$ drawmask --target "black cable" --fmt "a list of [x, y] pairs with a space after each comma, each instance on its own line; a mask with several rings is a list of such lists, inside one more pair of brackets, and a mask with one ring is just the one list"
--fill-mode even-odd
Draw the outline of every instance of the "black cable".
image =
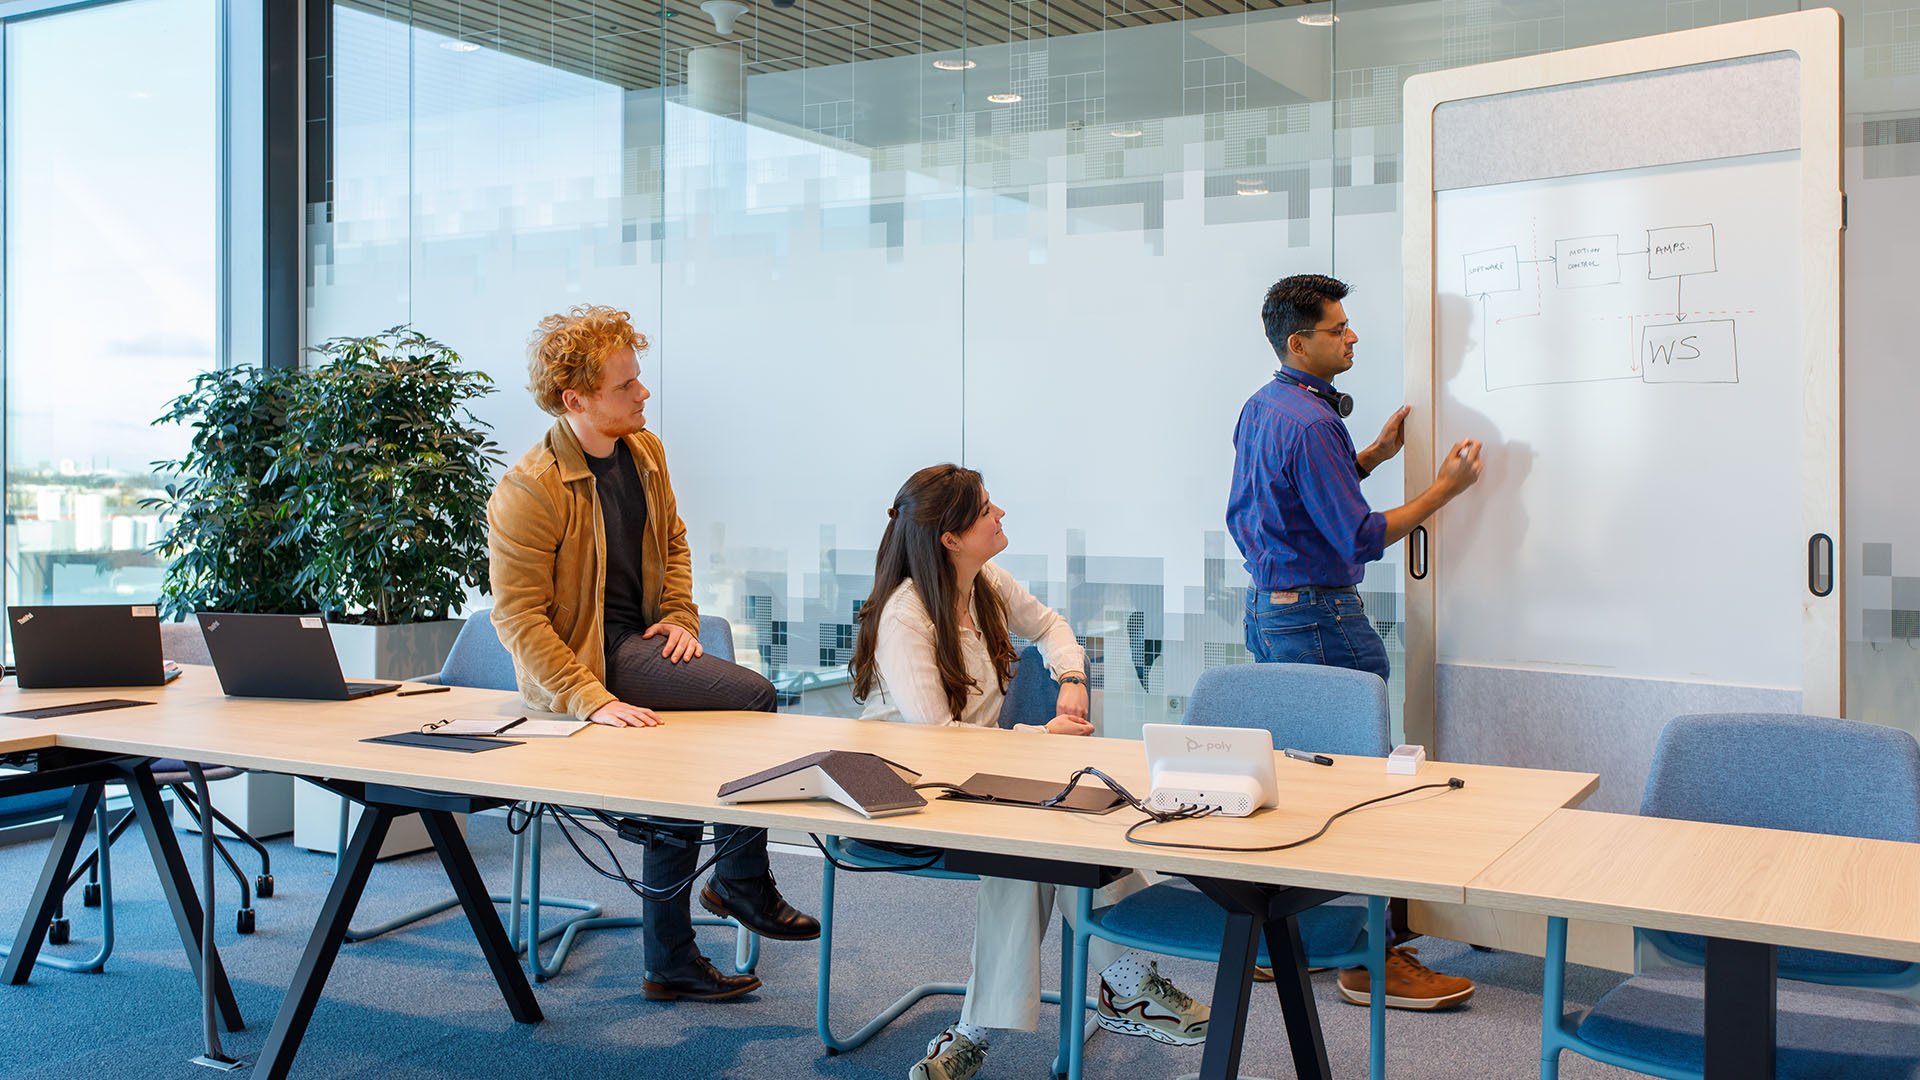
[[[944, 793], [944, 797], [959, 801], [967, 801], [989, 803], [1007, 802], [990, 794], [970, 791], [962, 786], [948, 782], [922, 782], [911, 786], [913, 790], [938, 790]], [[1028, 803], [1015, 801], [1013, 805], [1032, 805]]]
[[523, 834], [530, 826], [533, 820], [542, 810], [544, 804], [534, 803], [515, 803], [508, 804], [506, 816], [509, 833], [516, 836]]
[[[700, 836], [678, 838], [697, 847], [711, 844], [719, 848], [704, 862], [700, 863], [685, 877], [669, 885], [651, 885], [628, 874], [605, 837], [582, 822], [564, 807], [548, 805], [544, 808], [574, 851], [588, 867], [602, 877], [625, 884], [628, 889], [645, 900], [669, 901], [682, 889], [687, 888], [719, 860], [745, 847], [755, 839], [754, 832], [746, 830], [736, 833], [724, 848], [719, 840], [708, 840]], [[596, 862], [574, 838], [569, 824], [590, 835], [600, 845], [615, 869], [609, 871]], [[612, 824], [601, 811], [592, 811], [595, 815]], [[688, 828], [698, 829], [697, 825], [688, 822]]]
[[1182, 806], [1173, 811], [1157, 811], [1135, 796], [1119, 782], [1097, 768], [1088, 765], [1071, 774], [1065, 786], [1056, 794], [1041, 802], [1041, 806], [1052, 807], [1064, 802], [1083, 778], [1090, 775], [1098, 779], [1134, 809], [1157, 819], [1166, 814], [1185, 816], [1207, 816], [1203, 814], [1188, 814], [1189, 810], [1200, 810], [1197, 806]]
[[1325, 835], [1334, 821], [1348, 814], [1372, 805], [1430, 789], [1442, 789], [1457, 790], [1465, 787], [1464, 779], [1451, 778], [1445, 782], [1420, 785], [1353, 804], [1329, 816], [1318, 830], [1309, 836], [1281, 844], [1241, 847], [1146, 840], [1134, 836], [1137, 830], [1147, 825], [1165, 823], [1162, 819], [1151, 816], [1130, 826], [1124, 835], [1129, 842], [1145, 846], [1230, 853], [1268, 853], [1286, 850], [1304, 845]]
[[[809, 833], [809, 837], [821, 852], [824, 858], [838, 870], [845, 872], [859, 873], [878, 872], [910, 872], [937, 868], [944, 859], [946, 852], [935, 849], [922, 849], [929, 861], [918, 865], [896, 865], [890, 864], [868, 866], [842, 862], [829, 851], [819, 836]], [[865, 843], [874, 844], [873, 840]]]

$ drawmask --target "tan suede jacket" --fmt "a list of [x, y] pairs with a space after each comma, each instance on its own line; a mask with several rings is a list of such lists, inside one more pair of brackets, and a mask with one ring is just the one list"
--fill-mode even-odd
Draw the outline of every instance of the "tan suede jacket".
[[[494, 605], [491, 619], [513, 660], [520, 692], [531, 707], [586, 718], [616, 697], [605, 686], [604, 606], [606, 537], [594, 479], [577, 438], [565, 420], [560, 418], [542, 440], [504, 474], [488, 502], [489, 573]], [[613, 539], [640, 545], [648, 624], [665, 621], [699, 634], [698, 610], [691, 597], [690, 554], [659, 439], [649, 430], [625, 437], [647, 494], [647, 525], [643, 536]]]

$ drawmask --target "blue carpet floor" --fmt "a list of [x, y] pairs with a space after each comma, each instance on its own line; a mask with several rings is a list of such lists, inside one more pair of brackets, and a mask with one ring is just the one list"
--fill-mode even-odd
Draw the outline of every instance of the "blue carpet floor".
[[[510, 1077], [514, 1080], [665, 1077], [901, 1078], [926, 1043], [957, 1015], [958, 998], [930, 998], [856, 1052], [828, 1057], [813, 1033], [814, 945], [768, 942], [758, 969], [767, 987], [734, 1003], [661, 1005], [642, 999], [638, 932], [616, 929], [585, 935], [560, 976], [535, 988], [547, 1019], [536, 1026], [512, 1022], [458, 911], [379, 939], [344, 947], [293, 1070], [296, 1078]], [[142, 1076], [204, 1080], [215, 1074], [189, 1064], [201, 1041], [196, 990], [141, 840], [131, 835], [116, 848], [117, 947], [103, 974], [75, 974], [40, 968], [25, 987], [0, 987], [0, 1078]], [[836, 1028], [848, 1032], [911, 984], [965, 980], [973, 915], [971, 885], [890, 875], [843, 876], [836, 936]], [[1540, 961], [1526, 956], [1474, 952], [1454, 943], [1425, 940], [1420, 955], [1440, 970], [1473, 977], [1480, 988], [1468, 1006], [1443, 1014], [1389, 1013], [1389, 1075], [1420, 1080], [1518, 1078], [1537, 1075]], [[331, 878], [332, 858], [293, 849], [285, 840], [272, 843], [277, 895], [257, 903], [258, 932], [243, 938], [232, 931], [233, 881], [222, 874], [219, 943], [249, 1027], [224, 1038], [228, 1053], [251, 1060], [261, 1048]], [[1201, 1051], [1101, 1033], [1087, 1044], [1089, 1077], [1171, 1077], [1198, 1069]], [[427, 855], [391, 860], [375, 869], [357, 923], [364, 925], [449, 894], [437, 860]], [[1337, 1001], [1330, 973], [1315, 976], [1330, 1056], [1338, 1077], [1365, 1076], [1366, 1011]], [[593, 874], [550, 832], [546, 884], [549, 894], [597, 898], [614, 914], [637, 914], [638, 898]], [[1268, 988], [1256, 987], [1243, 1068], [1251, 1075], [1292, 1076], [1277, 1005]], [[1038, 1034], [1003, 1036], [994, 1043], [982, 1077], [1047, 1077], [1056, 1012], [1046, 1006]], [[0, 848], [0, 931], [10, 939], [37, 875], [44, 844]], [[497, 893], [507, 889], [510, 842], [502, 817], [473, 818], [469, 835], [480, 867]], [[776, 849], [775, 868], [784, 892], [803, 910], [818, 911], [819, 859], [809, 854]], [[49, 953], [89, 956], [99, 931], [98, 910], [80, 908], [76, 889], [72, 908], [75, 944]], [[1569, 1000], [1589, 1004], [1619, 979], [1611, 973], [1574, 967], [1569, 980]], [[1161, 967], [1202, 999], [1211, 991], [1211, 966], [1169, 959]], [[1570, 1080], [1630, 1075], [1569, 1055], [1562, 1074]], [[731, 933], [703, 928], [702, 947], [715, 959], [731, 956]], [[192, 866], [198, 867], [198, 837], [182, 836]]]

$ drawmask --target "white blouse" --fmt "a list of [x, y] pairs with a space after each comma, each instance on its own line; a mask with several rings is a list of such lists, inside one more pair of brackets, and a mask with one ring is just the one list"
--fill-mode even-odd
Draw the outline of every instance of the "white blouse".
[[[866, 702], [861, 718], [949, 726], [956, 725], [939, 674], [935, 653], [936, 627], [917, 588], [910, 579], [901, 583], [887, 600], [877, 629], [876, 659], [878, 685]], [[978, 581], [995, 589], [1006, 608], [1008, 629], [1036, 644], [1050, 673], [1085, 672], [1085, 654], [1064, 618], [1032, 595], [1007, 572], [990, 563], [981, 568]], [[957, 725], [997, 728], [1005, 696], [998, 683], [987, 644], [975, 630], [962, 628], [961, 652], [965, 668], [974, 682]], [[1042, 726], [1022, 724], [1021, 729], [1044, 730]]]

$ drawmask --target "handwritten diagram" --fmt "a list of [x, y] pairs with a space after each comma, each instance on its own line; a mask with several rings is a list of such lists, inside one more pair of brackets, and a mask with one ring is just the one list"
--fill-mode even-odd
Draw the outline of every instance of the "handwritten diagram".
[[[1636, 379], [1648, 383], [1738, 383], [1739, 371], [1734, 318], [1693, 318], [1685, 299], [1687, 280], [1720, 272], [1714, 224], [1651, 227], [1629, 236], [1641, 246], [1623, 250], [1621, 233], [1586, 235], [1552, 240], [1552, 253], [1523, 256], [1519, 244], [1470, 251], [1461, 257], [1464, 294], [1477, 304], [1479, 349], [1487, 391], [1561, 383]], [[1584, 339], [1613, 337], [1626, 323], [1617, 348], [1558, 350], [1514, 324], [1536, 319], [1572, 322]], [[1672, 282], [1671, 308], [1647, 311], [1648, 301], [1666, 281]]]

